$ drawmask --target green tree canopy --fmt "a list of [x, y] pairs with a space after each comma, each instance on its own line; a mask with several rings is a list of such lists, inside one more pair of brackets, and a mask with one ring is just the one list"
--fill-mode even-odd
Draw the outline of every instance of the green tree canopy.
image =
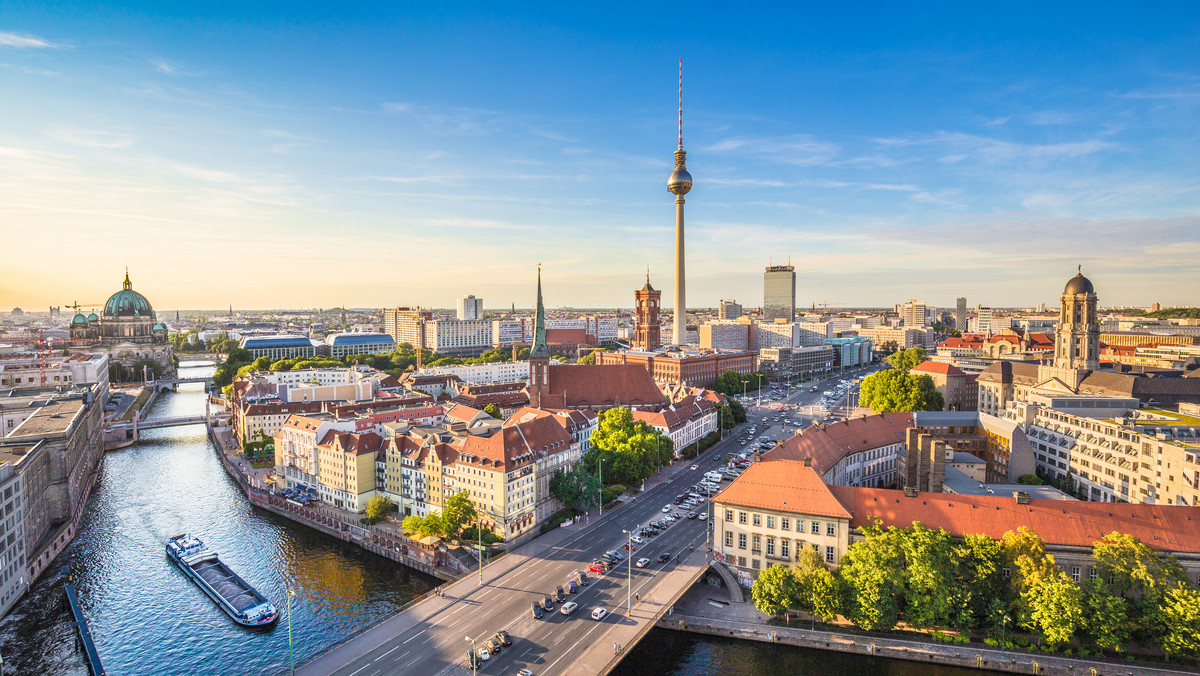
[[770, 616], [775, 616], [796, 605], [798, 588], [797, 580], [790, 569], [778, 564], [772, 564], [760, 573], [751, 590], [751, 596], [758, 610]]
[[443, 530], [448, 538], [456, 538], [465, 526], [478, 520], [479, 516], [474, 503], [467, 491], [463, 490], [446, 499], [442, 512]]
[[370, 522], [376, 523], [386, 518], [392, 510], [393, 504], [389, 498], [383, 495], [376, 495], [369, 499], [365, 508], [365, 515]]
[[935, 411], [944, 409], [944, 398], [936, 389], [931, 378], [927, 375], [914, 375], [891, 367], [864, 377], [860, 390], [859, 405], [880, 412]]
[[1200, 590], [1190, 587], [1174, 587], [1165, 591], [1163, 608], [1164, 622], [1167, 630], [1161, 642], [1161, 647], [1170, 654], [1200, 656]]
[[[675, 457], [672, 440], [641, 421], [634, 421], [631, 412], [624, 408], [613, 408], [602, 412], [598, 426], [591, 436], [592, 449], [583, 457], [588, 470], [602, 476], [606, 485], [620, 484], [636, 486], [662, 466], [667, 464]], [[603, 462], [603, 471], [598, 470]]]
[[484, 407], [483, 411], [492, 417], [496, 419], [502, 419], [503, 417], [499, 408], [495, 403], [490, 403]]
[[889, 630], [894, 627], [900, 618], [900, 602], [905, 588], [904, 569], [904, 551], [902, 537], [897, 529], [891, 528], [885, 530], [873, 525], [861, 527], [866, 539], [849, 548], [841, 560], [839, 576], [845, 585], [846, 595], [845, 614], [857, 626], [866, 630]]
[[408, 515], [402, 522], [401, 527], [409, 537], [419, 540], [428, 537], [437, 537], [442, 538], [446, 537], [445, 523], [441, 516], [435, 512], [424, 517], [416, 515]]
[[909, 348], [893, 352], [887, 359], [888, 363], [896, 370], [906, 373], [916, 366], [924, 362], [927, 354], [923, 348]]
[[601, 488], [598, 478], [588, 470], [584, 462], [577, 462], [570, 469], [557, 471], [551, 478], [549, 488], [552, 495], [562, 503], [566, 509], [576, 510], [590, 504], [598, 504], [601, 493]]

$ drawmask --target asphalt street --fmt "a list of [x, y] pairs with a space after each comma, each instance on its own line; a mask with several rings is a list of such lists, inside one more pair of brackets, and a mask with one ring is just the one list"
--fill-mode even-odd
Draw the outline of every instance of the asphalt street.
[[[755, 426], [753, 437], [787, 438], [814, 417], [793, 411], [775, 412], [766, 407], [772, 403], [804, 406], [816, 403], [832, 385], [826, 380], [811, 393], [812, 382], [779, 391], [779, 402], [764, 402], [764, 408], [748, 405], [749, 422], [728, 433], [725, 439], [696, 460], [678, 462], [629, 502], [602, 515], [592, 512], [589, 519], [524, 545], [484, 568], [482, 585], [474, 574], [445, 586], [445, 597], [430, 597], [298, 669], [298, 674], [336, 674], [340, 676], [381, 676], [387, 674], [468, 674], [466, 650], [478, 647], [500, 630], [508, 631], [513, 643], [479, 666], [482, 673], [513, 674], [524, 668], [535, 674], [563, 674], [583, 650], [603, 640], [607, 629], [629, 619], [622, 616], [633, 595], [644, 596], [662, 580], [661, 572], [672, 568], [680, 551], [706, 548], [707, 520], [681, 518], [657, 536], [647, 538], [627, 559], [603, 575], [588, 573], [592, 583], [567, 599], [580, 605], [571, 616], [561, 615], [559, 602], [543, 619], [533, 619], [530, 606], [566, 583], [575, 571], [586, 571], [593, 560], [608, 550], [622, 551], [628, 540], [622, 530], [635, 530], [665, 515], [662, 509], [697, 482], [705, 471], [723, 468], [726, 455], [750, 448], [741, 442]], [[597, 606], [608, 610], [608, 617], [598, 621], [590, 616]], [[629, 561], [644, 557], [652, 561], [646, 568], [632, 567]], [[662, 552], [673, 555], [665, 564], [656, 561]], [[837, 378], [851, 379], [850, 372]]]

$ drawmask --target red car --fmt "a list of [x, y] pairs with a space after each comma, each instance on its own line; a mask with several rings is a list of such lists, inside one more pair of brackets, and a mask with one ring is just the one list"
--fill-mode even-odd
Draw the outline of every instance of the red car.
[[598, 564], [593, 564], [589, 567], [589, 571], [598, 574], [603, 574], [605, 571], [604, 567], [603, 567]]

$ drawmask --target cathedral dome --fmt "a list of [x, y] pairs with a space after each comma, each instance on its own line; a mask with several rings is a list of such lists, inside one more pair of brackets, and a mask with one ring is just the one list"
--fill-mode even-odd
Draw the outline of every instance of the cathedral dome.
[[98, 321], [99, 320], [99, 316], [94, 312], [93, 312], [88, 315], [87, 320], [89, 323]]
[[72, 320], [72, 325], [83, 325], [88, 324], [88, 319], [81, 313], [77, 313]]
[[133, 290], [127, 273], [122, 290], [112, 295], [106, 302], [103, 313], [105, 317], [142, 317], [153, 318], [154, 314], [149, 301], [141, 294]]
[[1090, 294], [1095, 293], [1093, 285], [1088, 278], [1084, 277], [1080, 271], [1077, 275], [1069, 280], [1064, 289], [1064, 294]]

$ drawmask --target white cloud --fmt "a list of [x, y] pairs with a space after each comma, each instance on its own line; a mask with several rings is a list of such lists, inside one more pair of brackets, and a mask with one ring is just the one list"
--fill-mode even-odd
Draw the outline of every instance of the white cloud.
[[0, 32], [0, 45], [21, 48], [52, 48], [60, 46], [43, 39], [33, 36], [7, 32]]
[[133, 144], [134, 140], [129, 134], [99, 130], [71, 129], [59, 129], [50, 131], [48, 135], [58, 141], [74, 145], [97, 148], [116, 149], [124, 148]]
[[176, 172], [184, 176], [217, 183], [226, 183], [241, 181], [240, 176], [224, 171], [207, 169], [188, 165], [176, 165], [174, 168]]
[[830, 163], [840, 150], [837, 144], [821, 141], [805, 134], [796, 134], [780, 137], [731, 137], [702, 148], [705, 152], [752, 155], [799, 166], [816, 166]]

